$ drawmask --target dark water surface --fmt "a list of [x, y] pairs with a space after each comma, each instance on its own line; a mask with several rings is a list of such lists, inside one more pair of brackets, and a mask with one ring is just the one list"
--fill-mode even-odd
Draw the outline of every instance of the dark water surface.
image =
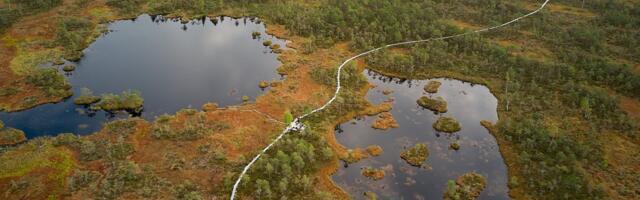
[[[143, 15], [133, 20], [122, 20], [108, 24], [108, 33], [100, 37], [84, 51], [85, 55], [77, 64], [77, 70], [67, 75], [76, 96], [83, 87], [89, 88], [96, 95], [104, 93], [118, 93], [131, 89], [140, 91], [145, 101], [142, 117], [152, 120], [156, 116], [166, 113], [174, 113], [180, 109], [192, 106], [196, 108], [207, 102], [216, 102], [223, 106], [242, 103], [241, 98], [245, 94], [253, 99], [262, 92], [258, 85], [261, 80], [270, 81], [280, 79], [275, 70], [280, 63], [270, 49], [262, 45], [262, 41], [269, 40], [284, 47], [286, 42], [266, 34], [264, 25], [247, 18], [234, 19], [227, 17], [219, 17], [216, 24], [208, 18], [193, 21], [182, 25], [179, 20]], [[66, 132], [84, 134], [99, 130], [103, 123], [115, 117], [127, 117], [127, 115], [116, 116], [103, 112], [88, 115], [85, 108], [73, 104], [74, 96], [63, 102], [39, 106], [25, 111], [13, 113], [0, 113], [0, 120], [4, 121], [8, 126], [24, 130], [29, 138], [44, 135], [53, 135]], [[259, 38], [253, 39], [251, 34], [255, 31], [262, 33]]]
[[[497, 100], [486, 87], [451, 79], [430, 79], [442, 82], [440, 89], [433, 97], [442, 96], [448, 103], [448, 112], [436, 115], [432, 111], [421, 108], [416, 102], [419, 97], [429, 95], [422, 90], [428, 80], [407, 80], [393, 79], [368, 71], [369, 82], [378, 86], [368, 92], [367, 97], [374, 105], [394, 97], [392, 114], [399, 124], [399, 128], [385, 130], [376, 130], [370, 127], [377, 117], [364, 117], [342, 124], [337, 128], [336, 135], [339, 142], [348, 148], [365, 148], [370, 145], [379, 144], [384, 150], [381, 156], [365, 159], [341, 169], [333, 176], [333, 180], [341, 186], [356, 199], [364, 199], [363, 192], [373, 191], [382, 199], [442, 199], [448, 182], [467, 172], [476, 172], [484, 176], [489, 183], [479, 199], [508, 199], [506, 166], [500, 154], [496, 140], [480, 123], [481, 120], [497, 121]], [[401, 151], [418, 143], [428, 143], [429, 155], [423, 167], [413, 167], [400, 158]], [[453, 134], [439, 133], [431, 127], [439, 115], [454, 117], [462, 124], [462, 131]], [[374, 181], [361, 175], [361, 168], [369, 166], [386, 169], [385, 179]], [[449, 149], [450, 142], [459, 141], [461, 148], [457, 151]], [[381, 94], [384, 89], [390, 89], [394, 92], [387, 96]]]

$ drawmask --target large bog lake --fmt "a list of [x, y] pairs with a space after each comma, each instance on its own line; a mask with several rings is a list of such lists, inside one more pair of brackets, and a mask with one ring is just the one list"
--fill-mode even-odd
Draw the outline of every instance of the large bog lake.
[[[281, 64], [270, 48], [263, 45], [263, 41], [269, 40], [285, 48], [285, 41], [268, 35], [265, 31], [265, 26], [259, 20], [251, 18], [241, 18], [235, 19], [228, 17], [202, 18], [184, 23], [178, 19], [173, 19], [156, 16], [142, 15], [134, 19], [117, 21], [107, 24], [107, 32], [84, 50], [84, 57], [76, 63], [76, 70], [65, 74], [73, 87], [74, 96], [59, 103], [42, 105], [25, 111], [10, 113], [0, 113], [0, 119], [8, 126], [23, 130], [29, 138], [45, 135], [55, 135], [61, 133], [87, 134], [99, 130], [103, 123], [115, 118], [128, 117], [128, 115], [107, 113], [103, 111], [93, 112], [82, 106], [75, 105], [72, 100], [79, 95], [81, 88], [88, 88], [96, 95], [107, 93], [120, 93], [129, 89], [139, 91], [144, 99], [144, 109], [140, 116], [152, 121], [156, 115], [171, 114], [183, 108], [193, 107], [198, 108], [206, 102], [215, 102], [222, 106], [238, 104], [242, 103], [241, 97], [245, 95], [253, 99], [263, 91], [258, 85], [260, 81], [281, 80], [275, 69]], [[255, 38], [254, 32], [261, 34]]]

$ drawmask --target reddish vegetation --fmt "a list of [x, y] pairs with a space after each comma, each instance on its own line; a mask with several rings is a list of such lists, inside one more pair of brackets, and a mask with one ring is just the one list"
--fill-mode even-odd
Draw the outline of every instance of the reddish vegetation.
[[368, 149], [366, 149], [368, 153], [372, 156], [378, 156], [382, 154], [383, 152], [383, 148], [378, 145], [372, 145], [368, 147], [366, 148]]
[[390, 112], [384, 112], [379, 115], [377, 120], [372, 124], [372, 127], [376, 129], [386, 130], [390, 128], [395, 128], [399, 127], [399, 126], [396, 120], [395, 120]]

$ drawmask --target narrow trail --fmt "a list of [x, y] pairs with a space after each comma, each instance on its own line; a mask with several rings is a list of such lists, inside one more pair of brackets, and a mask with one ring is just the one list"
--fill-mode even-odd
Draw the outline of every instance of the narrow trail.
[[390, 44], [383, 46], [361, 53], [346, 60], [338, 67], [336, 78], [336, 90], [332, 98], [322, 106], [312, 111], [297, 118], [286, 127], [280, 135], [276, 138], [258, 154], [246, 165], [236, 181], [234, 185], [230, 199], [234, 200], [237, 192], [238, 187], [243, 177], [253, 164], [267, 151], [285, 135], [293, 130], [300, 130], [305, 128], [301, 123], [301, 120], [313, 114], [321, 111], [325, 109], [336, 100], [341, 89], [341, 72], [344, 66], [350, 62], [356, 59], [380, 50], [392, 47], [411, 44], [422, 43], [432, 41], [443, 40], [474, 34], [486, 32], [503, 27], [516, 22], [539, 12], [547, 5], [550, 0], [545, 0], [545, 2], [537, 9], [529, 13], [499, 25], [463, 33], [447, 36], [418, 40], [408, 41]]

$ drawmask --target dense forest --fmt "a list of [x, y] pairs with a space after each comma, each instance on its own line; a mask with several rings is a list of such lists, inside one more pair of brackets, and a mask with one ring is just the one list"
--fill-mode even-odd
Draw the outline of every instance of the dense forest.
[[[503, 154], [509, 168], [509, 186], [517, 198], [550, 199], [637, 199], [640, 195], [640, 172], [636, 167], [640, 162], [637, 146], [640, 142], [640, 122], [619, 105], [622, 98], [640, 102], [640, 2], [620, 0], [553, 0], [547, 9], [514, 25], [487, 33], [390, 49], [367, 56], [364, 60], [366, 67], [384, 74], [406, 78], [450, 77], [487, 85], [499, 100], [499, 121], [491, 130], [502, 146], [510, 148], [511, 154]], [[114, 10], [115, 17], [110, 18], [96, 11], [91, 18], [78, 11], [100, 4], [91, 0], [74, 0], [67, 4], [60, 0], [5, 0], [0, 9], [0, 31], [6, 35], [14, 25], [27, 17], [51, 11], [66, 13], [49, 19], [55, 22], [55, 35], [47, 40], [26, 42], [18, 47], [18, 65], [10, 67], [25, 77], [24, 82], [42, 90], [43, 94], [53, 97], [70, 97], [70, 86], [62, 75], [50, 70], [32, 67], [60, 56], [70, 61], [81, 59], [82, 52], [102, 30], [99, 24], [114, 19], [126, 18], [143, 13], [166, 14], [186, 18], [195, 18], [210, 15], [257, 16], [272, 24], [281, 25], [293, 35], [307, 39], [300, 41], [300, 56], [313, 56], [324, 50], [330, 51], [340, 44], [347, 44], [350, 55], [339, 55], [322, 62], [323, 58], [310, 58], [316, 64], [309, 72], [311, 79], [329, 91], [335, 86], [334, 74], [338, 63], [351, 55], [390, 43], [450, 35], [499, 24], [525, 14], [538, 7], [541, 1], [457, 0], [450, 1], [392, 0], [324, 0], [320, 1], [286, 0], [106, 0], [104, 6]], [[186, 110], [173, 116], [166, 116], [151, 122], [128, 120], [107, 124], [104, 131], [108, 136], [80, 137], [67, 133], [53, 138], [39, 138], [15, 147], [0, 148], [0, 169], [16, 169], [23, 165], [8, 156], [16, 152], [36, 152], [34, 159], [53, 155], [65, 162], [39, 164], [64, 171], [55, 180], [62, 184], [53, 191], [61, 196], [72, 194], [92, 194], [102, 199], [113, 199], [129, 195], [151, 198], [169, 196], [179, 199], [201, 199], [205, 196], [227, 197], [241, 168], [258, 152], [257, 148], [237, 159], [229, 159], [218, 146], [202, 144], [203, 138], [228, 132], [231, 126], [224, 123], [209, 123], [201, 112]], [[353, 64], [343, 70], [343, 90], [335, 104], [305, 122], [310, 129], [287, 136], [259, 160], [242, 182], [240, 194], [269, 200], [288, 195], [292, 199], [332, 199], [334, 194], [313, 188], [318, 182], [317, 173], [326, 163], [341, 156], [327, 141], [327, 129], [354, 115], [363, 114], [369, 105], [361, 89], [368, 86], [359, 68]], [[130, 158], [135, 149], [133, 132], [146, 132], [151, 135], [139, 136], [168, 145], [196, 145], [199, 153], [190, 157], [184, 152], [161, 154], [162, 167], [150, 167], [135, 163]], [[157, 174], [172, 170], [170, 176], [190, 168], [224, 175], [220, 180], [181, 182]], [[29, 186], [28, 179], [12, 179], [10, 184], [0, 186], [8, 188], [7, 197]], [[611, 156], [613, 145], [611, 138], [620, 138], [634, 145], [620, 147], [626, 155]], [[300, 116], [314, 106], [310, 103], [301, 103], [289, 108], [294, 116]], [[9, 87], [0, 89], [0, 97], [18, 95], [23, 90]], [[19, 57], [33, 46], [52, 51], [45, 54], [30, 53]], [[42, 102], [35, 99], [24, 99], [25, 108]], [[2, 171], [0, 179], [28, 173], [11, 173]], [[62, 147], [75, 154], [65, 154], [51, 149]], [[73, 162], [67, 155], [77, 155], [79, 164]], [[101, 163], [104, 170], [91, 169]], [[263, 131], [276, 134], [280, 130]], [[54, 151], [44, 155], [43, 150]], [[624, 162], [615, 159], [630, 159]]]

